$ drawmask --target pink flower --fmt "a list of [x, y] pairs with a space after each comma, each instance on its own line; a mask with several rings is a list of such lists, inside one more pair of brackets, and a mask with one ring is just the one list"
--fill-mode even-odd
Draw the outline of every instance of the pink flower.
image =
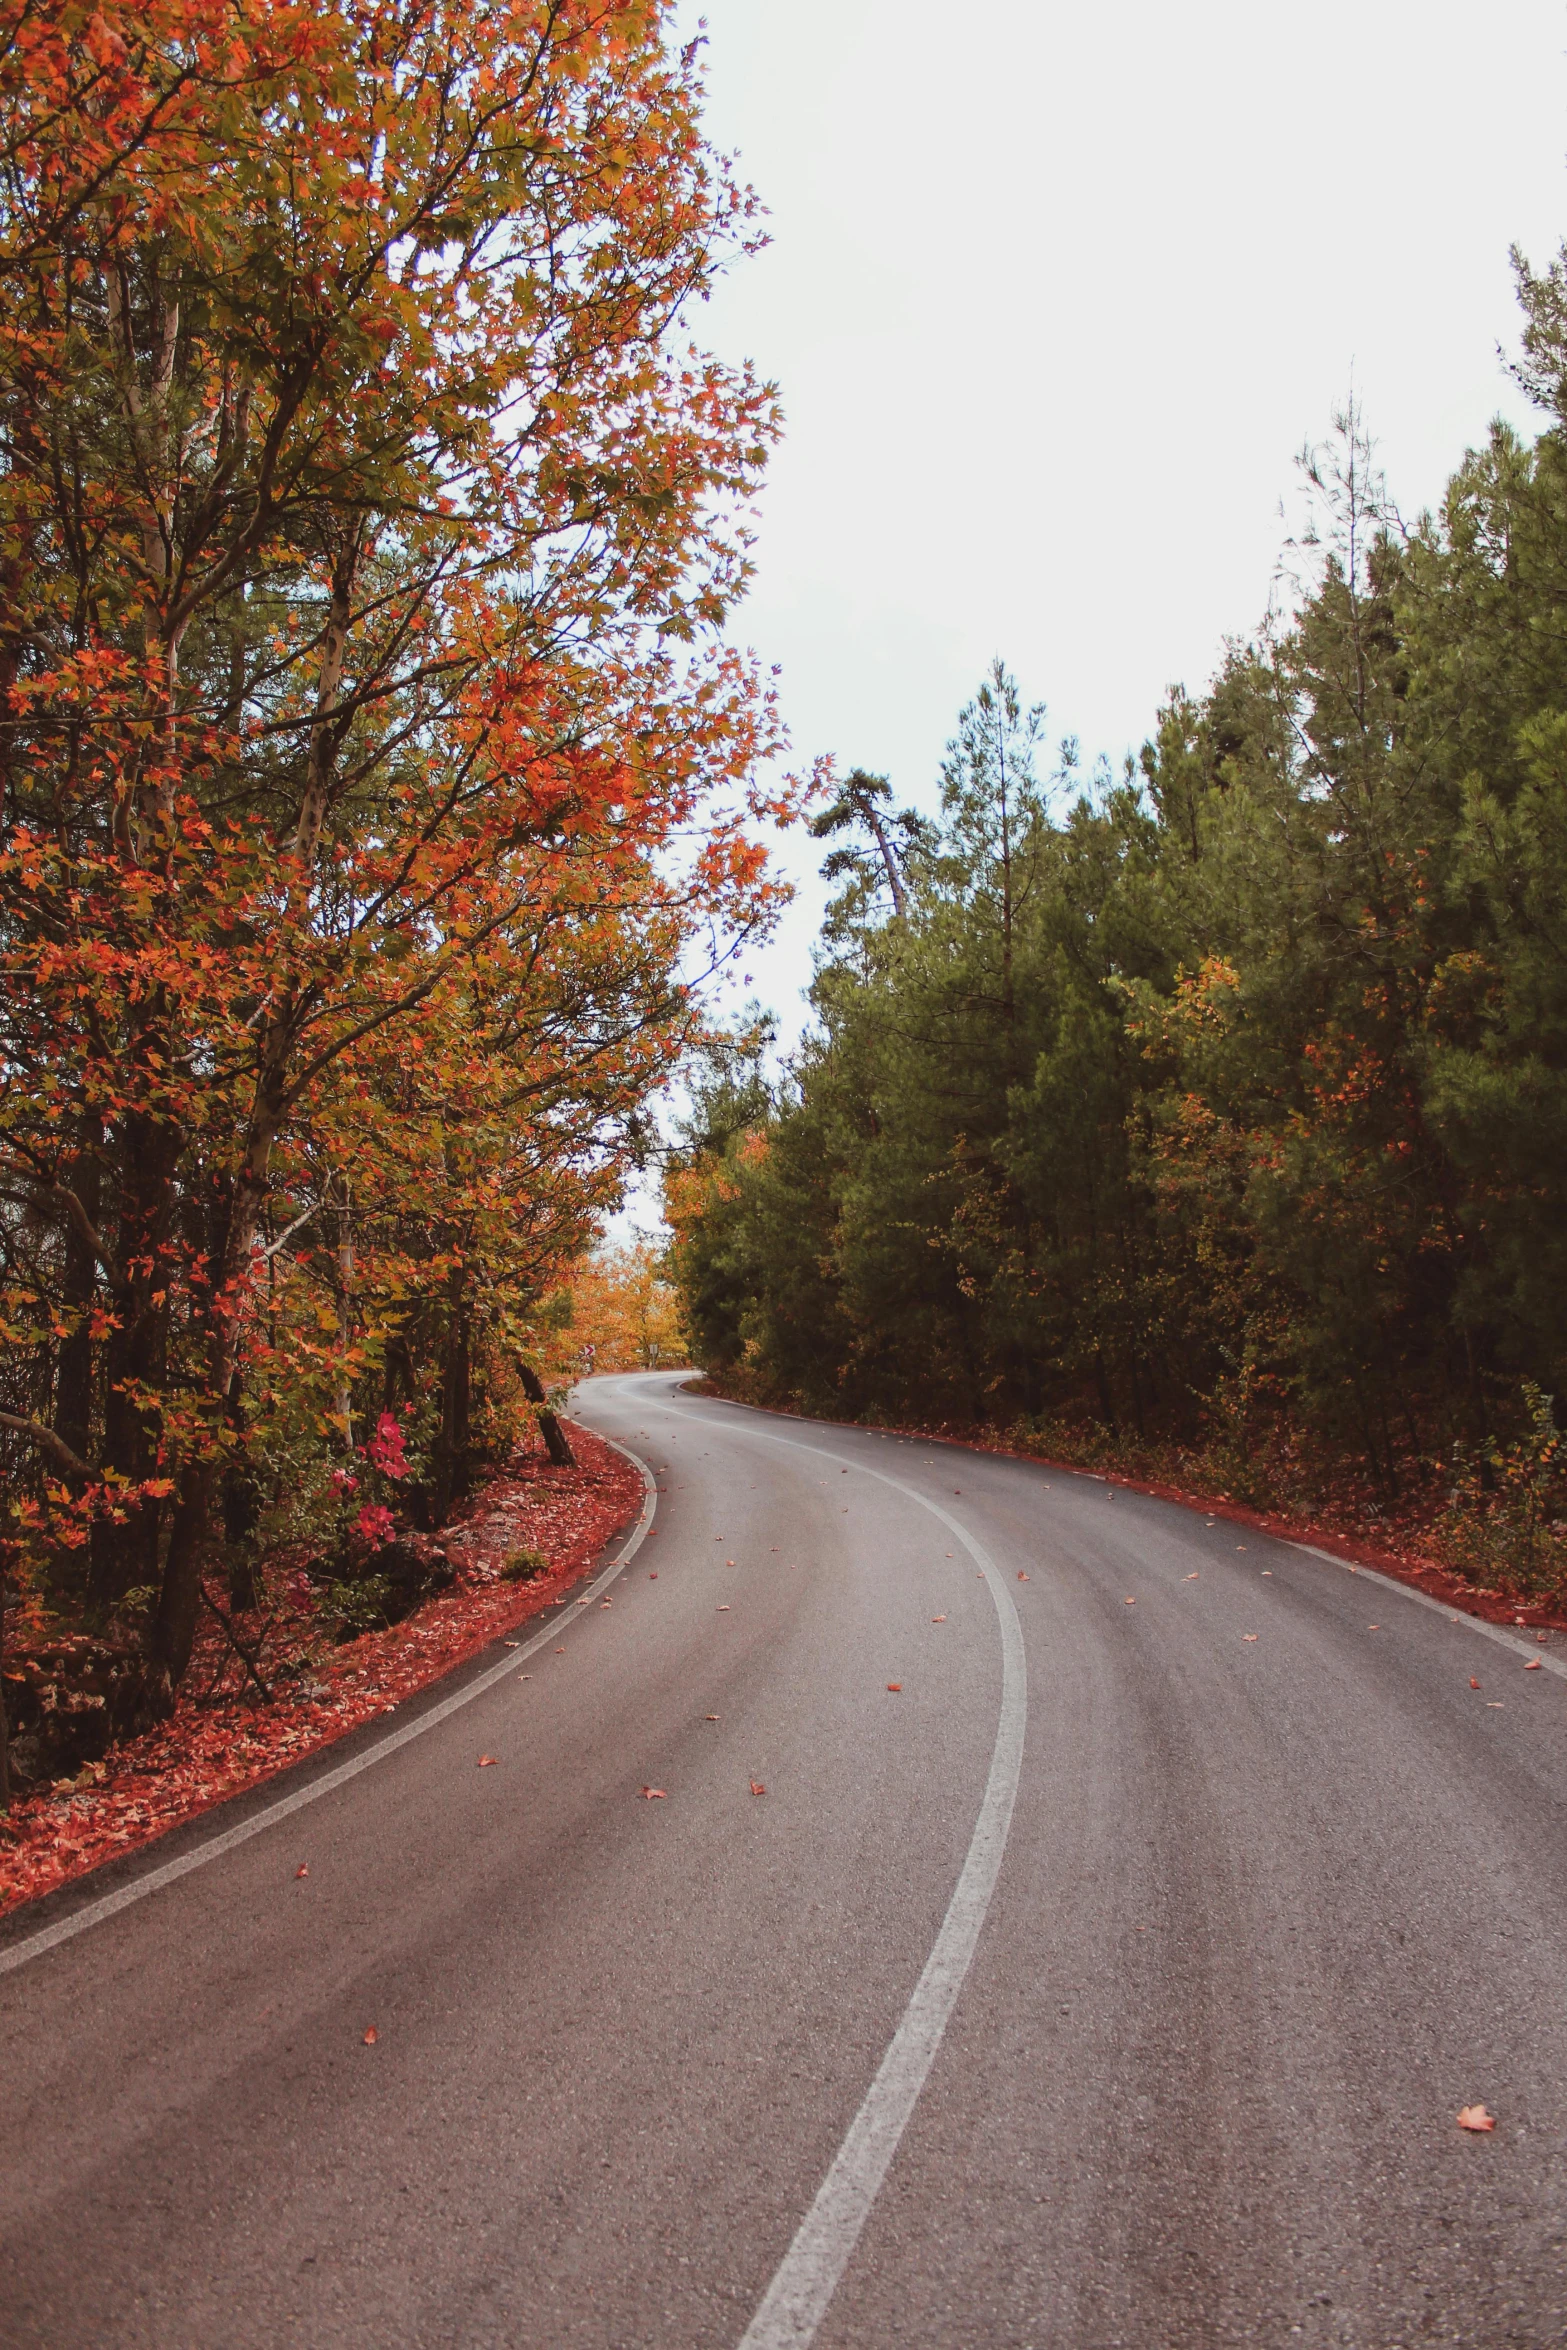
[[332, 1472], [329, 1482], [333, 1491], [339, 1494], [350, 1493], [357, 1490], [358, 1480], [343, 1467]]
[[390, 1511], [381, 1505], [365, 1505], [360, 1509], [354, 1528], [355, 1533], [371, 1547], [379, 1547], [393, 1539], [394, 1527]]
[[402, 1427], [391, 1412], [385, 1410], [380, 1417], [374, 1434], [366, 1448], [368, 1456], [374, 1466], [390, 1479], [396, 1481], [407, 1475], [409, 1466], [404, 1451], [404, 1439]]

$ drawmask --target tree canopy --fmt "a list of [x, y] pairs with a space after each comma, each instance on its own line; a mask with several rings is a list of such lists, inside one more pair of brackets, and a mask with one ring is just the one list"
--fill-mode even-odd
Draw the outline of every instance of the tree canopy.
[[962, 715], [941, 776], [940, 814], [906, 844], [901, 904], [868, 889], [879, 803], [840, 808], [863, 842], [817, 964], [814, 1026], [784, 1079], [758, 1104], [754, 1071], [689, 1140], [669, 1191], [676, 1264], [694, 1354], [747, 1392], [829, 1412], [1215, 1447], [1235, 1488], [1277, 1495], [1280, 1456], [1307, 1442], [1358, 1455], [1385, 1497], [1442, 1464], [1489, 1487], [1514, 1438], [1549, 1468], [1563, 1356], [1567, 1064], [1567, 632], [1567, 273], [1519, 270], [1526, 322], [1521, 377], [1547, 413], [1532, 444], [1502, 424], [1455, 472], [1440, 512], [1402, 526], [1353, 415], [1308, 465], [1316, 515], [1293, 608], [1229, 651], [1206, 693], [1171, 692], [1138, 763], [1085, 780], [1071, 743], [1046, 774], [1044, 724], [999, 663]]
[[702, 137], [696, 43], [673, 49], [661, 0], [294, 6], [267, 0], [11, 0], [0, 28], [0, 1229], [5, 1347], [0, 1423], [13, 1582], [96, 1625], [141, 1627], [143, 1715], [167, 1708], [189, 1658], [203, 1567], [223, 1558], [242, 1588], [269, 1510], [312, 1488], [391, 1411], [427, 1515], [462, 1489], [545, 1296], [589, 1241], [638, 1145], [642, 1106], [683, 1049], [703, 941], [766, 924], [774, 894], [750, 819], [779, 810], [754, 779], [779, 738], [768, 686], [723, 632], [748, 570], [748, 506], [779, 424], [773, 389], [697, 346], [688, 321], [721, 267], [757, 242], [753, 203]]

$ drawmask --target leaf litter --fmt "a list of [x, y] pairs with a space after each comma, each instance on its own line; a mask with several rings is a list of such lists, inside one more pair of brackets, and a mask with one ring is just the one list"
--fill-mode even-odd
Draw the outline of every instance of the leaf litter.
[[[577, 1469], [552, 1468], [540, 1454], [525, 1454], [479, 1492], [439, 1537], [457, 1574], [454, 1583], [397, 1624], [337, 1647], [305, 1610], [284, 1626], [299, 1658], [294, 1676], [276, 1674], [274, 1704], [263, 1707], [221, 1677], [226, 1646], [215, 1626], [205, 1627], [185, 1695], [168, 1721], [117, 1748], [73, 1782], [21, 1796], [0, 1828], [0, 1915], [160, 1836], [231, 1796], [265, 1781], [424, 1688], [552, 1604], [643, 1504], [640, 1474], [591, 1431], [573, 1424]], [[549, 1572], [520, 1585], [502, 1574], [505, 1559], [523, 1542], [549, 1559]]]

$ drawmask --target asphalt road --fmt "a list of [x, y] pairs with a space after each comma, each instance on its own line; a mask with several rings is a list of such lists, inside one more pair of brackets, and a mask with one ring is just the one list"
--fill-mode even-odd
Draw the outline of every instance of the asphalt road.
[[[1567, 1678], [1440, 1609], [1288, 1545], [1084, 1478], [938, 1446], [746, 1413], [654, 1377], [593, 1382], [577, 1409], [657, 1471], [655, 1528], [613, 1584], [432, 1727], [148, 1895], [24, 1958], [27, 1938], [81, 1915], [80, 1893], [0, 1932], [0, 2338], [9, 2350], [536, 2346], [1071, 2350], [1224, 2344], [1541, 2346], [1567, 2343]], [[261, 1815], [256, 1802], [200, 1824], [176, 1858]], [[1459, 2132], [1456, 2111], [1482, 2099], [1498, 2119], [1493, 2136]], [[167, 1845], [112, 1881], [127, 1890], [168, 1859]]]

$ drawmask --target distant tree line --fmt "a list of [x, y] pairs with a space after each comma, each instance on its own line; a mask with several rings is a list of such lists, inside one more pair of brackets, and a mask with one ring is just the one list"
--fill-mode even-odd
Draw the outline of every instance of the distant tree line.
[[781, 1087], [741, 1045], [705, 1073], [669, 1192], [676, 1272], [695, 1357], [747, 1393], [837, 1415], [981, 1423], [1216, 1449], [1239, 1484], [1302, 1443], [1357, 1459], [1389, 1498], [1438, 1465], [1486, 1502], [1525, 1460], [1534, 1532], [1549, 1545], [1556, 1443], [1552, 1407], [1567, 1361], [1567, 273], [1518, 265], [1526, 325], [1517, 373], [1548, 419], [1532, 443], [1500, 422], [1454, 474], [1440, 511], [1405, 530], [1389, 505], [1353, 416], [1309, 463], [1316, 516], [1289, 611], [1228, 652], [1208, 693], [1171, 692], [1138, 764], [1084, 778], [1071, 745], [1042, 778], [1043, 722], [999, 663], [962, 716], [942, 773], [939, 815], [895, 814], [885, 781], [857, 772], [819, 822], [839, 882], [812, 994], [817, 1022]]

